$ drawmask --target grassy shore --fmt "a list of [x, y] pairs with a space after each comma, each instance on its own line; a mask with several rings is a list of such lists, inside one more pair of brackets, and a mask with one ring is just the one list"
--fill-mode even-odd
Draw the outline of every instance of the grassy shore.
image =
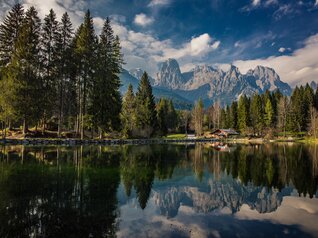
[[[239, 137], [219, 139], [219, 141], [226, 143], [244, 143], [242, 144], [253, 143], [260, 144], [264, 143], [287, 142], [295, 142], [313, 144], [318, 144], [318, 138], [310, 137], [302, 135], [291, 136], [285, 137], [281, 136], [273, 138], [259, 138]], [[22, 136], [22, 131], [18, 129], [18, 130], [7, 131], [7, 135], [6, 139], [10, 140], [14, 140], [33, 139], [50, 141], [51, 140], [65, 140], [69, 139], [80, 140], [78, 137], [71, 132], [63, 132], [61, 138], [58, 139], [57, 132], [53, 131], [46, 131], [43, 133], [39, 130], [37, 131], [33, 129], [29, 130], [26, 136]], [[179, 133], [180, 134], [170, 134], [166, 136], [162, 137], [157, 137], [149, 139], [151, 140], [165, 140], [170, 141], [176, 140], [185, 141], [189, 140], [188, 135]], [[118, 133], [116, 134], [109, 134], [105, 136], [104, 140], [123, 140], [122, 136]], [[97, 135], [93, 137], [87, 135], [84, 140], [93, 140], [99, 141]], [[216, 138], [207, 138], [203, 136], [201, 137], [192, 138], [195, 140], [207, 140], [212, 139], [216, 140]], [[0, 139], [2, 138], [1, 131], [0, 132]], [[127, 139], [126, 141], [133, 140], [135, 139]]]

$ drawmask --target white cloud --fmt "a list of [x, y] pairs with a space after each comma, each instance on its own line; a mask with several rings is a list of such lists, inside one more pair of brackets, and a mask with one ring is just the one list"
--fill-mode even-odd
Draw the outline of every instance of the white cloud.
[[232, 63], [239, 68], [242, 73], [246, 73], [249, 69], [254, 68], [258, 65], [268, 66], [275, 69], [275, 70], [280, 76], [283, 81], [287, 82], [293, 86], [303, 83], [314, 81], [318, 81], [318, 57], [317, 59], [318, 51], [318, 33], [308, 38], [305, 42], [305, 46], [302, 48], [295, 51], [292, 55], [274, 56], [269, 57], [264, 59], [246, 60], [247, 61], [239, 60]]
[[191, 62], [196, 62], [209, 53], [216, 50], [220, 47], [221, 42], [214, 39], [208, 34], [206, 33], [192, 39], [182, 44], [178, 47], [170, 40], [159, 40], [149, 33], [143, 33], [134, 31], [129, 29], [121, 23], [113, 21], [112, 24], [114, 31], [120, 37], [127, 68], [134, 68], [138, 67], [148, 71], [152, 76], [157, 70], [157, 64], [169, 58], [174, 58], [178, 60], [181, 66], [188, 64]]
[[15, 1], [13, 0], [4, 0], [0, 1], [0, 21], [2, 21], [7, 13], [15, 3]]
[[153, 0], [148, 4], [148, 8], [149, 7], [161, 6], [170, 4], [170, 0]]
[[238, 40], [236, 43], [235, 41], [234, 47], [237, 47], [235, 48], [240, 47], [241, 47], [241, 44]]
[[318, 0], [316, 0], [315, 5], [316, 6], [318, 6]]
[[85, 0], [45, 0], [47, 1], [39, 0], [23, 0], [21, 2], [25, 8], [27, 8], [31, 6], [35, 6], [39, 13], [39, 16], [43, 19], [45, 15], [49, 13], [50, 9], [54, 10], [58, 18], [61, 18], [64, 12], [68, 12], [73, 24], [76, 28], [81, 22], [87, 8], [87, 4]]
[[284, 16], [290, 14], [294, 12], [294, 10], [291, 4], [285, 4], [283, 5], [282, 5], [274, 12], [273, 17], [277, 20], [281, 19]]
[[252, 5], [255, 7], [260, 5], [261, 1], [262, 0], [252, 0]]
[[114, 14], [112, 15], [110, 15], [110, 19], [113, 21], [120, 23], [125, 23], [126, 21], [126, 17], [122, 15]]
[[278, 0], [267, 0], [264, 5], [267, 7], [271, 5], [278, 5]]
[[139, 13], [141, 14], [137, 14], [135, 17], [134, 22], [136, 24], [144, 27], [149, 25], [153, 23], [154, 21], [155, 20], [151, 17], [149, 17], [143, 13]]
[[284, 53], [286, 50], [286, 48], [282, 47], [281, 48], [280, 47], [278, 51], [281, 53]]
[[253, 10], [261, 6], [261, 0], [251, 0], [251, 3], [247, 5], [240, 9], [240, 11], [244, 12], [248, 12]]
[[220, 44], [220, 41], [217, 41], [211, 45], [212, 41], [212, 38], [208, 35], [210, 34], [204, 33], [206, 34], [203, 34], [198, 37], [192, 39], [190, 43], [191, 47], [191, 54], [194, 55], [199, 55], [207, 53], [212, 50], [214, 50], [218, 48]]

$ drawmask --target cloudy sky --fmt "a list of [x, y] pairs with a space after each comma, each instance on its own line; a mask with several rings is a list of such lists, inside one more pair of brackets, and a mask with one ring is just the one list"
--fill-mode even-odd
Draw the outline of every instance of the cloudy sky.
[[[26, 6], [35, 5], [43, 17], [52, 7], [60, 17], [65, 10], [69, 12], [75, 26], [79, 25], [85, 11], [89, 8], [93, 14], [97, 32], [101, 26], [105, 17], [110, 16], [112, 20], [114, 29], [121, 39], [126, 63], [125, 68], [129, 69], [138, 67], [146, 70], [153, 76], [157, 70], [158, 64], [168, 58], [176, 58], [180, 64], [182, 71], [190, 70], [196, 64], [222, 65], [231, 64], [237, 65], [243, 73], [259, 64], [274, 68], [283, 80], [293, 85], [314, 80], [318, 82], [318, 0], [178, 0], [24, 0], [19, 1]], [[0, 13], [2, 19], [6, 11], [18, 0], [0, 0]]]

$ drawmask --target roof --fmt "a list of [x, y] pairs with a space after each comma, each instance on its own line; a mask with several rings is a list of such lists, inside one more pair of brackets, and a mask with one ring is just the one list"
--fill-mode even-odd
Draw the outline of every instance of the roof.
[[234, 135], [238, 135], [240, 134], [233, 129], [217, 129], [213, 131], [212, 134], [223, 134]]

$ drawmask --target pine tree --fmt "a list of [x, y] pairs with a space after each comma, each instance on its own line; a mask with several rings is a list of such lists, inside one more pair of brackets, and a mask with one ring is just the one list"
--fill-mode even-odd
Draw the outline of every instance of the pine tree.
[[123, 102], [122, 109], [120, 116], [122, 125], [122, 130], [125, 136], [129, 138], [129, 137], [133, 136], [133, 132], [135, 127], [136, 127], [136, 99], [133, 90], [133, 86], [129, 83], [128, 89], [126, 93], [123, 98]]
[[77, 84], [79, 111], [78, 119], [78, 123], [80, 131], [81, 139], [85, 138], [84, 137], [85, 117], [86, 117], [88, 101], [93, 83], [95, 70], [96, 70], [96, 41], [96, 37], [92, 18], [89, 10], [85, 13], [84, 22], [80, 27], [77, 33], [75, 45], [75, 50], [78, 66], [77, 72], [78, 76], [78, 80]]
[[228, 128], [227, 123], [228, 119], [228, 115], [225, 108], [222, 108], [221, 111], [221, 122], [220, 127], [223, 128]]
[[304, 103], [304, 96], [303, 98], [304, 93], [304, 89], [301, 85], [301, 87], [296, 87], [293, 92], [291, 98], [291, 110], [289, 114], [288, 115], [288, 129], [292, 131], [296, 131], [301, 132], [306, 124], [305, 121], [305, 111], [306, 109]]
[[159, 134], [163, 136], [167, 135], [168, 131], [168, 109], [168, 103], [166, 99], [161, 98], [157, 106], [157, 112], [158, 128]]
[[100, 41], [98, 45], [98, 69], [94, 81], [92, 97], [92, 113], [95, 121], [100, 131], [108, 131], [112, 129], [119, 129], [120, 124], [121, 98], [119, 89], [120, 85], [120, 80], [118, 75], [121, 71], [121, 64], [123, 63], [119, 38], [114, 36], [113, 31], [111, 27], [109, 17], [105, 21], [100, 37]]
[[238, 123], [238, 104], [237, 102], [233, 102], [231, 105], [230, 110], [230, 118], [229, 120], [230, 128], [234, 129], [238, 129], [237, 125]]
[[51, 9], [48, 15], [45, 16], [44, 21], [41, 37], [41, 73], [43, 78], [44, 96], [43, 98], [45, 99], [41, 104], [43, 112], [43, 132], [45, 129], [45, 121], [53, 115], [53, 112], [56, 107], [57, 100], [56, 100], [59, 81], [59, 69], [58, 65], [61, 58], [58, 51], [60, 44], [59, 24], [56, 18], [55, 12]]
[[264, 115], [262, 103], [261, 98], [258, 94], [256, 94], [252, 97], [251, 102], [250, 110], [251, 120], [251, 124], [254, 130], [254, 133], [260, 134], [263, 128], [264, 124], [263, 115]]
[[15, 47], [11, 62], [6, 74], [6, 80], [13, 82], [8, 84], [13, 86], [11, 93], [12, 92], [10, 104], [17, 117], [23, 120], [23, 133], [26, 134], [28, 124], [33, 121], [33, 122], [38, 121], [41, 116], [41, 105], [43, 93], [42, 83], [39, 77], [39, 50], [40, 20], [37, 12], [34, 7], [30, 7], [27, 11], [25, 20], [21, 28]]
[[238, 127], [241, 132], [242, 133], [246, 132], [247, 128], [248, 130], [249, 122], [249, 105], [248, 98], [245, 96], [241, 96], [238, 103]]
[[58, 122], [58, 136], [61, 137], [62, 126], [64, 122], [65, 118], [74, 114], [74, 105], [76, 105], [75, 86], [75, 81], [72, 77], [73, 60], [72, 53], [72, 48], [73, 30], [71, 21], [66, 11], [61, 18], [61, 23], [58, 28], [59, 35], [58, 33], [59, 38], [57, 42], [57, 53], [56, 51], [58, 62], [57, 62], [58, 71], [56, 87], [57, 89], [57, 98], [56, 102], [57, 106]]
[[274, 112], [272, 104], [270, 99], [269, 97], [266, 101], [265, 108], [265, 114], [264, 121], [265, 119], [265, 124], [267, 127], [271, 127], [273, 123], [274, 116]]
[[21, 4], [17, 4], [12, 7], [12, 8], [8, 13], [3, 22], [0, 26], [0, 66], [5, 66], [10, 62], [16, 46], [16, 42], [18, 38], [24, 19], [24, 10], [22, 5]]
[[178, 120], [178, 115], [176, 111], [172, 100], [168, 100], [167, 103], [167, 126], [168, 130], [172, 131], [173, 130], [176, 128]]
[[137, 126], [140, 131], [141, 135], [142, 136], [150, 137], [153, 133], [154, 134], [157, 124], [155, 105], [154, 97], [152, 93], [152, 88], [149, 81], [148, 76], [149, 75], [145, 72], [142, 77], [140, 81], [136, 95], [137, 111]]

